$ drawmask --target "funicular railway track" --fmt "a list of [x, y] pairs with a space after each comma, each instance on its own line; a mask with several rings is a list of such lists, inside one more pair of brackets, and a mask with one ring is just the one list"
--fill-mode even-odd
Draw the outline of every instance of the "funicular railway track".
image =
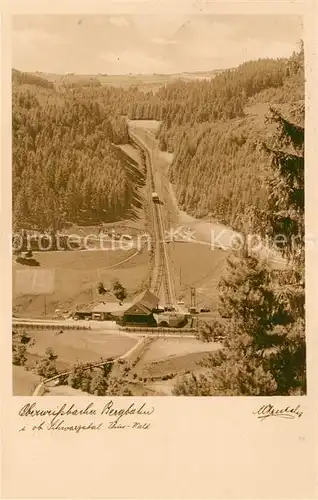
[[[166, 236], [164, 220], [161, 206], [161, 202], [153, 202], [150, 192], [149, 195], [149, 201], [152, 212], [152, 229], [154, 241], [154, 259], [150, 285], [151, 290], [155, 295], [160, 296], [160, 292], [163, 286], [164, 297], [166, 305], [170, 306], [174, 306], [176, 302], [173, 280], [171, 274], [168, 255], [166, 245]], [[151, 148], [137, 134], [130, 130], [129, 132], [131, 144], [141, 150], [146, 166], [149, 184], [153, 193], [157, 191], [154, 174], [152, 153]]]

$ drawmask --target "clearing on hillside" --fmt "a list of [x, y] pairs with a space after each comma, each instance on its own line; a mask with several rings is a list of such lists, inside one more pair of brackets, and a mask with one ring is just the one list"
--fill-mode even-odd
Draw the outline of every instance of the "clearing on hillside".
[[15, 286], [17, 272], [31, 269], [29, 267], [15, 263], [13, 265], [13, 310], [14, 314], [32, 317], [48, 315], [54, 315], [55, 309], [66, 310], [74, 309], [76, 305], [81, 305], [102, 300], [97, 290], [98, 284], [101, 280], [107, 288], [114, 278], [118, 278], [126, 289], [129, 295], [133, 295], [142, 289], [149, 276], [149, 257], [147, 247], [139, 253], [135, 250], [102, 251], [44, 252], [36, 254], [36, 258], [41, 265], [36, 269], [53, 269], [55, 276], [54, 293], [46, 296], [32, 294], [20, 293], [19, 288]]

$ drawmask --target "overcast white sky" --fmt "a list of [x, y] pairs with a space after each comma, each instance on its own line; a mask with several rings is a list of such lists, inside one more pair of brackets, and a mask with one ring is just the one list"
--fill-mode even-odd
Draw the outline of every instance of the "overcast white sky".
[[236, 66], [244, 61], [261, 57], [279, 57], [290, 56], [302, 36], [302, 19], [297, 16], [201, 15], [184, 16], [175, 14], [170, 16], [135, 16], [131, 15], [99, 16], [50, 15], [42, 16], [15, 16], [13, 21], [12, 44], [12, 67], [24, 71], [37, 71], [63, 73], [71, 72], [86, 74], [104, 73], [113, 74], [140, 73], [167, 73], [220, 69]]

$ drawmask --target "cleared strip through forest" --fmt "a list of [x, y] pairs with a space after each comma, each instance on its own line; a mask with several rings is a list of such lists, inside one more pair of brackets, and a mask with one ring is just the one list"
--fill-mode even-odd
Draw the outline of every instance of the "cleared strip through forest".
[[[168, 256], [166, 247], [164, 223], [160, 203], [154, 203], [151, 198], [151, 192], [149, 197], [152, 207], [153, 229], [153, 237], [155, 240], [155, 249], [154, 264], [152, 272], [151, 285], [152, 291], [157, 295], [159, 295], [162, 284], [164, 285], [164, 291], [166, 304], [172, 305], [172, 306], [176, 304], [175, 294], [170, 269]], [[156, 192], [155, 178], [153, 169], [152, 156], [148, 146], [144, 142], [137, 134], [130, 129], [129, 132], [132, 144], [143, 151], [148, 175], [150, 180], [150, 184], [152, 192]]]

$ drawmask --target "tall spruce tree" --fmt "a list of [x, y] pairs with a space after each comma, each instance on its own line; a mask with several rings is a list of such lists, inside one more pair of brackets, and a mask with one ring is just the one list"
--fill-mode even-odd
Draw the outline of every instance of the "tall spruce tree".
[[268, 200], [268, 210], [254, 219], [254, 226], [261, 228], [262, 236], [267, 236], [273, 241], [279, 235], [279, 241], [284, 241], [284, 246], [279, 249], [285, 260], [283, 266], [275, 265], [244, 246], [236, 256], [229, 258], [229, 276], [220, 282], [221, 311], [228, 319], [224, 325], [215, 325], [223, 334], [225, 338], [224, 349], [210, 357], [205, 364], [207, 372], [197, 377], [193, 374], [184, 375], [174, 388], [175, 395], [278, 395], [301, 394], [306, 393], [305, 334], [304, 244], [304, 128], [288, 120], [278, 111], [272, 109], [269, 120], [277, 124], [277, 131], [273, 144], [265, 146], [270, 162], [270, 172], [267, 180]]

